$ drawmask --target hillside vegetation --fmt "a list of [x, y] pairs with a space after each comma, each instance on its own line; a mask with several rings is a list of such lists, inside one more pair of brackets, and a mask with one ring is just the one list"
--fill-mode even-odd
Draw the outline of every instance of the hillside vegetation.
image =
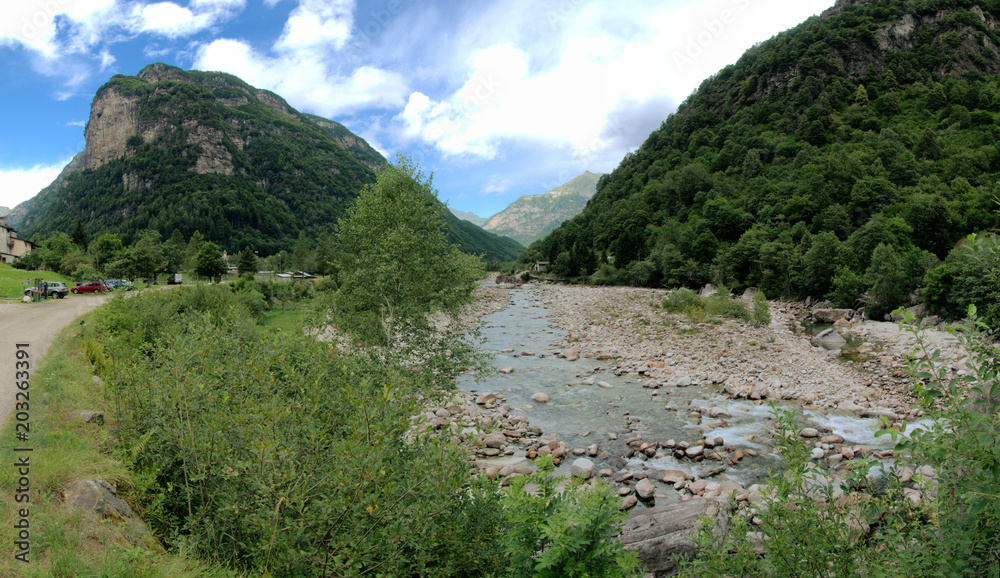
[[908, 294], [929, 284], [924, 299], [937, 298], [936, 308], [954, 313], [993, 289], [980, 287], [983, 269], [951, 249], [969, 233], [996, 228], [995, 198], [1000, 167], [998, 114], [1000, 110], [1000, 38], [996, 31], [1000, 2], [957, 2], [897, 1], [866, 4], [841, 2], [831, 10], [748, 50], [740, 60], [707, 80], [642, 145], [599, 181], [596, 194], [581, 214], [532, 246], [521, 261], [550, 260], [559, 274], [570, 276], [597, 274], [595, 279], [641, 285], [692, 286], [713, 282], [733, 287], [758, 286], [770, 296], [827, 297], [844, 306], [865, 305], [879, 314], [905, 302]]
[[[375, 182], [374, 170], [387, 164], [381, 154], [341, 124], [294, 110], [278, 95], [251, 86], [231, 74], [189, 71], [158, 63], [146, 67], [136, 76], [114, 75], [94, 96], [85, 150], [52, 185], [15, 210], [17, 226], [27, 238], [41, 239], [57, 231], [68, 233], [78, 220], [92, 239], [103, 233], [116, 233], [125, 244], [132, 244], [144, 230], [154, 230], [167, 239], [176, 231], [187, 240], [198, 230], [206, 239], [233, 253], [249, 246], [263, 256], [290, 249], [302, 233], [315, 242], [333, 231], [335, 224], [364, 185]], [[508, 261], [524, 249], [516, 242], [455, 223], [450, 224], [451, 240], [468, 252]]]

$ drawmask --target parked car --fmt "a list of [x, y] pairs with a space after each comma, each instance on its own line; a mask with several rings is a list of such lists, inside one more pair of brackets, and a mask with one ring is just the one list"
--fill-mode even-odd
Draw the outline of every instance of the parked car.
[[[64, 298], [68, 294], [69, 290], [64, 282], [47, 282], [43, 294], [48, 297]], [[36, 290], [34, 287], [27, 287], [24, 292], [25, 295], [29, 295]]]
[[111, 290], [116, 290], [120, 289], [125, 290], [130, 290], [134, 289], [134, 285], [129, 281], [125, 279], [109, 279], [104, 281], [105, 285]]
[[178, 273], [174, 273], [176, 274], [172, 274], [168, 277], [167, 284], [171, 285], [176, 284], [182, 284], [182, 274]]
[[77, 294], [84, 293], [99, 293], [102, 291], [110, 291], [109, 287], [104, 282], [99, 280], [98, 280], [79, 283], [69, 291]]

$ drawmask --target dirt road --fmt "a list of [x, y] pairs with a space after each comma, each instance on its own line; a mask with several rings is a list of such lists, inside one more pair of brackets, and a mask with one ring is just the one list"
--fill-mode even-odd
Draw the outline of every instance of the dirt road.
[[[15, 381], [15, 343], [29, 343], [29, 354], [30, 370], [32, 374], [47, 351], [57, 333], [78, 317], [90, 311], [106, 301], [109, 297], [105, 295], [72, 295], [62, 299], [50, 299], [41, 303], [26, 304], [18, 302], [10, 302], [0, 303], [0, 365], [3, 369], [3, 380], [0, 384], [0, 427], [5, 423], [11, 412], [15, 399], [16, 388]], [[37, 391], [33, 385], [32, 390]]]

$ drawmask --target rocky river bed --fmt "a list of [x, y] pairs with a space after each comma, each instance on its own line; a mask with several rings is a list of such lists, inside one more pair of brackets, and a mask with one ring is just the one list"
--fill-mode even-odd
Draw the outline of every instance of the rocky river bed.
[[[802, 439], [812, 447], [812, 458], [835, 471], [850, 469], [851, 461], [861, 457], [891, 461], [891, 439], [874, 436], [878, 424], [919, 424], [922, 412], [914, 406], [904, 357], [913, 351], [913, 336], [890, 323], [839, 324], [838, 333], [858, 339], [862, 346], [849, 356], [817, 346], [797, 325], [808, 312], [801, 304], [770, 302], [772, 325], [758, 329], [736, 321], [668, 314], [659, 306], [667, 291], [637, 288], [534, 284], [482, 287], [472, 317], [481, 317], [487, 349], [494, 354], [496, 372], [481, 379], [463, 378], [454, 399], [427, 410], [423, 427], [449, 433], [472, 452], [477, 470], [498, 479], [534, 471], [533, 458], [546, 453], [557, 459], [557, 473], [604, 478], [614, 484], [626, 509], [736, 492], [745, 503], [759, 494], [767, 470], [778, 465], [769, 440], [774, 424], [770, 402], [799, 413]], [[962, 351], [942, 331], [929, 331], [929, 340], [943, 351], [940, 361], [952, 374], [964, 371]]]

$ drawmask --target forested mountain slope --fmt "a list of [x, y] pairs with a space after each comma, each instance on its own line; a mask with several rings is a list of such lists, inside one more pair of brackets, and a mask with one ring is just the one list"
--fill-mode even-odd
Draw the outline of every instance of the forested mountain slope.
[[546, 235], [565, 221], [580, 213], [588, 201], [594, 194], [597, 181], [601, 175], [588, 171], [545, 193], [521, 196], [502, 211], [491, 217], [481, 226], [486, 230], [512, 238], [523, 244], [527, 244]]
[[[253, 87], [231, 74], [185, 70], [159, 63], [147, 66], [136, 76], [115, 75], [96, 92], [85, 133], [86, 147], [49, 187], [13, 210], [12, 220], [22, 235], [40, 237], [55, 231], [70, 232], [79, 220], [90, 237], [106, 232], [116, 233], [128, 245], [143, 229], [155, 229], [166, 239], [177, 229], [186, 240], [196, 231], [232, 253], [248, 246], [265, 256], [292, 248], [301, 231], [314, 241], [332, 232], [338, 219], [365, 184], [375, 182], [374, 169], [387, 162], [379, 152], [339, 123], [294, 110], [279, 95]], [[449, 223], [450, 238], [466, 250], [493, 259], [511, 259], [523, 248], [514, 241]]]
[[[827, 12], [748, 50], [739, 61], [706, 80], [645, 142], [598, 182], [597, 193], [581, 214], [532, 246], [522, 260], [550, 259], [564, 275], [592, 274], [603, 259], [608, 260], [597, 277], [647, 285], [696, 286], [710, 281], [763, 288], [769, 296], [829, 296], [849, 306], [857, 297], [885, 309], [923, 285], [928, 270], [937, 284], [967, 274], [956, 256], [940, 263], [968, 232], [990, 230], [998, 226], [994, 200], [1000, 175], [1000, 35], [1000, 2], [932, 1], [841, 2]], [[877, 299], [872, 287], [889, 274], [899, 293]]]

